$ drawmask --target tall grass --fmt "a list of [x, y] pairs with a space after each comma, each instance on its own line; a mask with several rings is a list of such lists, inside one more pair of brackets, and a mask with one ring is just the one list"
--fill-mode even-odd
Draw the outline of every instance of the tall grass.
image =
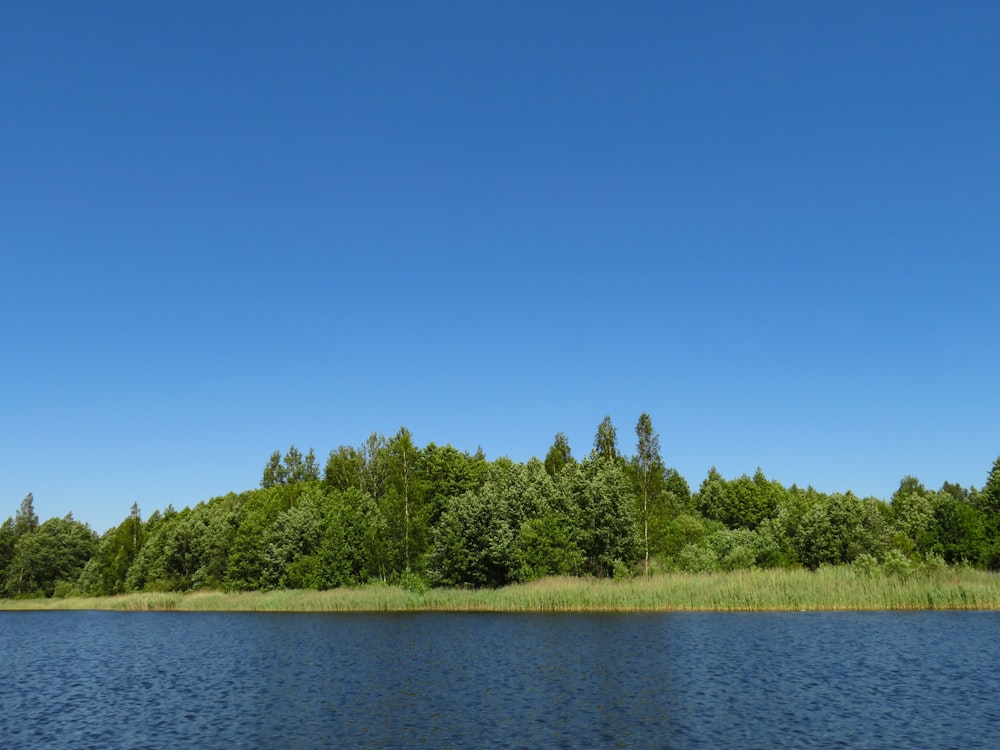
[[823, 568], [817, 571], [775, 569], [734, 571], [729, 573], [672, 573], [620, 581], [580, 578], [553, 578], [492, 590], [433, 589], [420, 593], [393, 586], [377, 585], [327, 591], [297, 590], [250, 592], [137, 593], [112, 597], [14, 600], [0, 600], [0, 609], [104, 609], [113, 610], [375, 612], [431, 611], [554, 612], [839, 610], [1000, 609], [1000, 574], [957, 568], [915, 572], [905, 576], [864, 573], [848, 566]]

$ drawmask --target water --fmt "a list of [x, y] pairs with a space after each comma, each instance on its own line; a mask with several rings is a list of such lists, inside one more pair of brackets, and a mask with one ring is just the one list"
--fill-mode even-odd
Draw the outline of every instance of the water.
[[58, 612], [0, 612], [0, 748], [483, 748], [615, 747], [632, 748], [949, 748], [996, 747], [1000, 741], [1000, 650], [996, 644], [1000, 613], [820, 613], [568, 615], [417, 614], [388, 615]]

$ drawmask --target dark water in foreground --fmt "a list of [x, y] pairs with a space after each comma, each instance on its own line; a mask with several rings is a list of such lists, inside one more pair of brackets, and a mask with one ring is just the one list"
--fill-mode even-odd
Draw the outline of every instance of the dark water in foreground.
[[824, 613], [569, 615], [415, 614], [395, 615], [55, 612], [0, 612], [0, 748], [350, 748], [543, 747], [778, 748], [784, 747], [961, 748], [1000, 747], [1000, 613]]

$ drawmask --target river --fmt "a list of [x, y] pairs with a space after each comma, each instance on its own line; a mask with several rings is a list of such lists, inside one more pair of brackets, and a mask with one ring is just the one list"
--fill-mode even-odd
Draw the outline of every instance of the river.
[[956, 612], [881, 613], [457, 614], [335, 614], [0, 612], [0, 747], [8, 749], [151, 748], [800, 748], [993, 748], [1000, 739], [1000, 613]]

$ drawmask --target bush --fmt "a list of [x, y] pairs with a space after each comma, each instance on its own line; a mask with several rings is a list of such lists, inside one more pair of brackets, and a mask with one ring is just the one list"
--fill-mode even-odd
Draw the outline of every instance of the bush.
[[887, 554], [883, 564], [883, 569], [886, 574], [904, 578], [908, 577], [913, 572], [913, 563], [899, 549], [892, 549]]
[[693, 544], [689, 544], [682, 549], [676, 560], [678, 569], [685, 572], [715, 572], [720, 569], [718, 557], [713, 549]]
[[403, 571], [395, 581], [397, 585], [405, 590], [413, 593], [422, 594], [427, 593], [430, 589], [430, 584], [425, 578], [412, 571]]
[[872, 578], [878, 577], [882, 571], [879, 562], [873, 555], [866, 553], [861, 553], [853, 562], [851, 566], [854, 571], [859, 577]]
[[81, 595], [78, 587], [72, 583], [64, 580], [57, 580], [54, 586], [53, 598], [64, 598]]

